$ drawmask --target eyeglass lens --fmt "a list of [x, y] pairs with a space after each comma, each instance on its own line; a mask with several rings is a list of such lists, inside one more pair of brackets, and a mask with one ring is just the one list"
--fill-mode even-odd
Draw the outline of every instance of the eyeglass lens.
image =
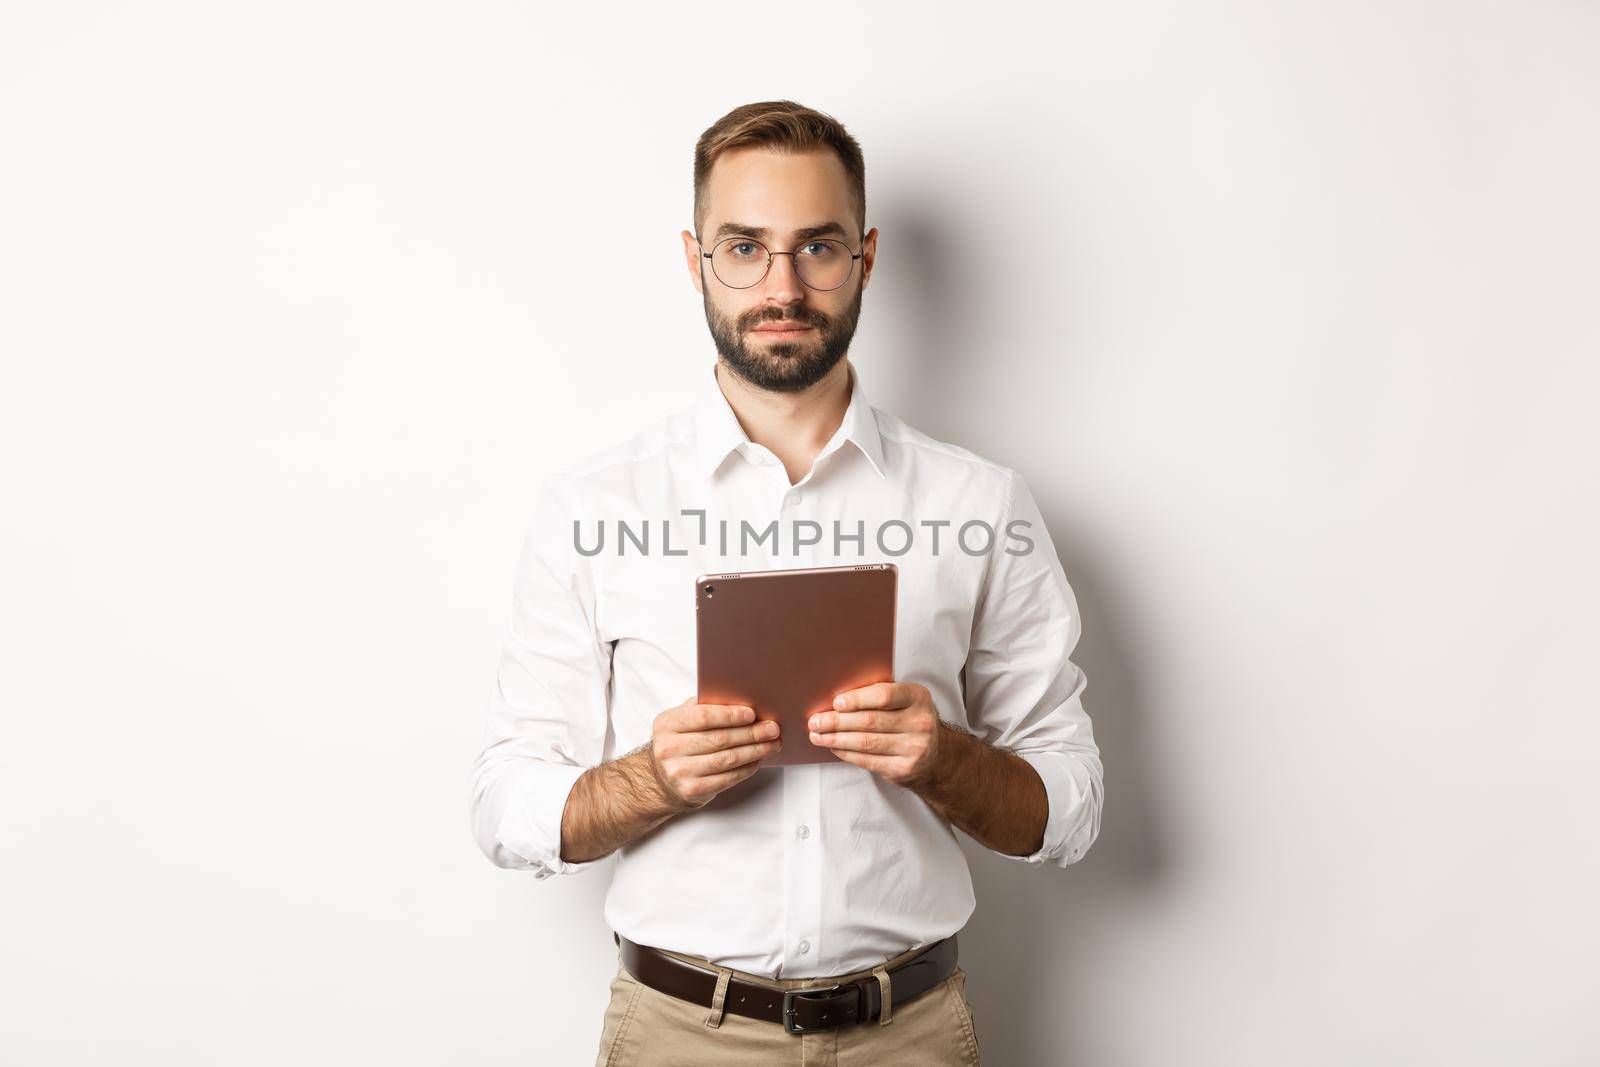
[[[800, 280], [811, 289], [826, 290], [836, 288], [844, 283], [850, 275], [854, 260], [848, 247], [841, 242], [828, 239], [806, 241], [793, 250], [793, 263]], [[768, 271], [771, 258], [768, 251], [761, 243], [749, 238], [733, 237], [719, 242], [712, 251], [711, 264], [716, 277], [724, 284], [734, 288], [747, 288], [759, 283]]]

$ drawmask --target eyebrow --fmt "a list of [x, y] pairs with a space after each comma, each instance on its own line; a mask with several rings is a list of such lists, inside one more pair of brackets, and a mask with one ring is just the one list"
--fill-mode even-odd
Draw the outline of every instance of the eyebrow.
[[[772, 232], [767, 228], [751, 226], [735, 222], [726, 222], [717, 227], [713, 240], [720, 240], [729, 236], [749, 236], [762, 239], [769, 238]], [[849, 237], [848, 231], [840, 224], [831, 220], [826, 222], [798, 229], [793, 232], [794, 237], [801, 240], [831, 235], [842, 237]]]

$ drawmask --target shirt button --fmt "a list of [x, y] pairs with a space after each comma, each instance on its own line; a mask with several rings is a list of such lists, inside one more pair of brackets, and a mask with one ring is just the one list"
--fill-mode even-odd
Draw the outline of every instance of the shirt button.
[[802, 939], [797, 946], [800, 954], [805, 954], [809, 952], [810, 944], [808, 940]]
[[808, 838], [810, 832], [808, 826], [803, 824], [798, 827], [797, 833], [800, 839]]

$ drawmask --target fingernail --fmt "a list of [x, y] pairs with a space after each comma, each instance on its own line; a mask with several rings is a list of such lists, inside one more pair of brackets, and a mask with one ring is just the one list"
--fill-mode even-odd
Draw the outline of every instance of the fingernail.
[[814, 730], [820, 728], [821, 723], [820, 716], [815, 716], [810, 719], [808, 724], [810, 728]]
[[845, 702], [845, 698], [842, 696], [837, 696], [834, 702], [834, 707], [837, 709], [843, 709]]
[[814, 743], [820, 743], [820, 735], [813, 731], [810, 735], [810, 740]]

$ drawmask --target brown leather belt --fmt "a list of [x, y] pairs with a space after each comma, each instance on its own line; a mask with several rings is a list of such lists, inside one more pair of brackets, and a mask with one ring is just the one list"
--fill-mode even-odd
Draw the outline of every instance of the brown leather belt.
[[[784, 989], [751, 983], [731, 975], [724, 999], [724, 1011], [782, 1024], [789, 1033], [798, 1034], [872, 1020], [881, 1016], [881, 986], [876, 977], [870, 974], [847, 983], [822, 984], [814, 988]], [[704, 1006], [712, 1006], [719, 972], [689, 964], [675, 957], [621, 937], [614, 931], [624, 969], [640, 983], [672, 996]], [[889, 969], [891, 1010], [942, 983], [954, 972], [957, 960], [957, 938], [953, 934]]]

